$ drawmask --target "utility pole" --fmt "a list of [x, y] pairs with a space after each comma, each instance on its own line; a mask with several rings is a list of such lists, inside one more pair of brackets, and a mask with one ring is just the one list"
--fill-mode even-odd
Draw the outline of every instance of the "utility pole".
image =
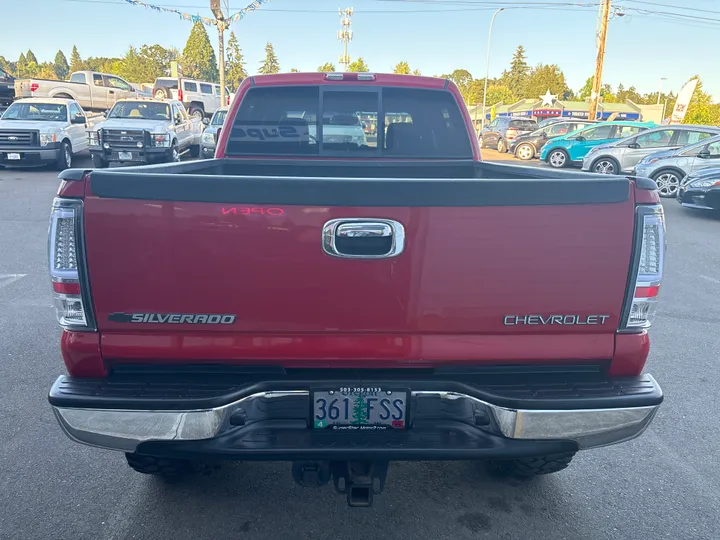
[[342, 71], [347, 71], [350, 61], [348, 54], [348, 43], [352, 41], [353, 33], [351, 29], [351, 18], [353, 14], [353, 8], [347, 8], [345, 9], [339, 9], [339, 13], [341, 20], [341, 30], [337, 30], [337, 39], [343, 41], [343, 54], [339, 59], [339, 63], [344, 66]]
[[608, 27], [611, 11], [611, 0], [602, 0], [600, 11], [600, 15], [599, 26], [597, 36], [597, 53], [596, 68], [594, 77], [588, 118], [592, 120], [596, 119], [602, 83], [602, 76], [607, 36]]
[[220, 99], [221, 107], [226, 105], [225, 86], [225, 59], [224, 36], [224, 31], [229, 27], [229, 21], [226, 21], [220, 2], [220, 0], [210, 0], [210, 4], [211, 10], [216, 20], [215, 20], [218, 31], [218, 49], [219, 71]]

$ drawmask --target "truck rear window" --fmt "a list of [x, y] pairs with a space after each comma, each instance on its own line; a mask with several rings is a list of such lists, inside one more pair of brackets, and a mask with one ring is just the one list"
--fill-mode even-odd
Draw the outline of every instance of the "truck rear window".
[[225, 155], [311, 155], [432, 158], [472, 158], [471, 144], [459, 106], [450, 92], [441, 90], [389, 87], [357, 87], [280, 86], [250, 88], [243, 98], [232, 128]]
[[514, 120], [509, 123], [509, 129], [525, 130], [530, 131], [537, 129], [537, 123], [533, 121], [529, 120]]

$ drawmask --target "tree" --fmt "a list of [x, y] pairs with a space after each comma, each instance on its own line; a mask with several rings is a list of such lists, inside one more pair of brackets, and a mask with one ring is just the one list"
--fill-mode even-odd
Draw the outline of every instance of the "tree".
[[419, 69], [414, 69], [412, 72], [413, 75], [417, 76], [421, 76], [421, 73]]
[[199, 21], [194, 23], [182, 54], [182, 66], [184, 71], [184, 75], [191, 78], [213, 82], [219, 81], [219, 75], [215, 53], [210, 41], [203, 23]]
[[83, 70], [84, 66], [78, 50], [76, 46], [73, 46], [69, 68], [71, 72], [79, 71]]
[[248, 75], [245, 68], [246, 63], [236, 36], [233, 31], [231, 32], [226, 51], [226, 60], [225, 64], [226, 70], [226, 80], [231, 89], [236, 90], [240, 84]]
[[366, 423], [368, 418], [368, 407], [362, 395], [357, 394], [353, 402], [352, 417], [351, 424], [357, 425], [361, 425]]
[[[529, 98], [536, 98], [545, 94], [549, 89], [551, 94], [555, 95], [562, 96], [567, 88], [567, 86], [563, 72], [557, 65], [553, 64], [546, 65], [540, 64], [531, 70], [524, 85], [522, 95]], [[511, 92], [514, 89], [510, 87]]]
[[150, 83], [159, 77], [168, 76], [170, 69], [170, 62], [177, 58], [177, 51], [173, 49], [167, 49], [159, 45], [143, 45], [139, 50], [131, 46], [122, 59], [103, 58], [89, 59], [85, 62], [90, 65], [95, 63], [94, 70], [115, 73], [130, 81], [141, 83], [145, 82]]
[[503, 72], [501, 80], [503, 85], [509, 88], [513, 93], [517, 95], [523, 92], [531, 71], [529, 66], [526, 61], [525, 48], [520, 44], [516, 49], [510, 64], [510, 70]]
[[35, 72], [34, 76], [38, 78], [52, 80], [58, 80], [59, 78], [56, 72], [54, 63], [46, 62], [39, 65], [35, 64], [38, 68], [35, 68]]
[[510, 88], [501, 84], [493, 84], [488, 87], [486, 105], [492, 105], [501, 102], [507, 104], [515, 102], [516, 98], [514, 94]]
[[442, 75], [442, 78], [450, 79], [452, 81], [457, 85], [462, 96], [466, 103], [470, 102], [469, 90], [470, 86], [473, 81], [473, 78], [470, 72], [464, 69], [457, 69], [452, 72], [453, 73]]
[[69, 67], [67, 59], [61, 49], [55, 55], [54, 63], [53, 67], [56, 75], [60, 80], [64, 79], [68, 76], [69, 72]]
[[332, 73], [337, 71], [336, 68], [335, 64], [334, 64], [330, 62], [325, 62], [325, 63], [317, 68], [318, 73], [319, 72], [328, 72]]
[[26, 77], [27, 63], [26, 57], [24, 53], [21, 53], [16, 64], [15, 75], [18, 77]]
[[38, 64], [38, 60], [34, 53], [29, 49], [26, 55], [26, 59], [28, 63], [32, 62], [36, 64]]
[[265, 48], [265, 52], [266, 56], [259, 69], [259, 73], [264, 74], [271, 74], [280, 72], [280, 68], [279, 61], [275, 52], [273, 46], [271, 42], [267, 42]]
[[291, 68], [290, 71], [292, 73], [299, 73], [299, 70], [295, 68]]
[[398, 74], [411, 74], [411, 70], [409, 64], [405, 61], [401, 61], [394, 67], [393, 72], [393, 73]]
[[[720, 124], [720, 104], [712, 104], [712, 96], [703, 90], [703, 86], [698, 76], [694, 76], [698, 79], [698, 83], [690, 101], [690, 104], [682, 123], [689, 124], [714, 125]], [[674, 107], [675, 102], [668, 102], [668, 108]], [[665, 113], [669, 116], [673, 109]]]
[[355, 61], [350, 63], [347, 68], [349, 72], [368, 72], [369, 68], [362, 57], [360, 57]]

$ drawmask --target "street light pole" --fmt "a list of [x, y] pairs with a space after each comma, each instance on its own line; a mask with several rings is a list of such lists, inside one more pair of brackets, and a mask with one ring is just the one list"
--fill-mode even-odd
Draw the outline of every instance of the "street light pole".
[[492, 30], [494, 21], [496, 16], [502, 11], [506, 8], [498, 8], [494, 13], [492, 17], [489, 29], [486, 59], [486, 71], [484, 85], [484, 89], [482, 111], [482, 117], [481, 128], [484, 128], [485, 123], [486, 119], [486, 102], [488, 82], [489, 72], [490, 53]]

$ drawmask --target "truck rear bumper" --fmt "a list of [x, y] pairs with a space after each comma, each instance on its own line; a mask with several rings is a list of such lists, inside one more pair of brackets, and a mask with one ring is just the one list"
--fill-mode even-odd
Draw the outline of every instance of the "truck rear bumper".
[[411, 389], [407, 430], [345, 432], [313, 429], [310, 414], [310, 390], [339, 383], [333, 380], [256, 382], [240, 385], [181, 383], [116, 382], [60, 377], [50, 391], [49, 399], [60, 425], [70, 438], [89, 445], [127, 452], [180, 457], [212, 457], [249, 460], [356, 459], [414, 460], [419, 459], [483, 459], [524, 456], [577, 450], [619, 443], [640, 435], [652, 420], [663, 398], [661, 389], [649, 374], [636, 377], [612, 379], [600, 382], [481, 385], [445, 380], [362, 380], [363, 386], [403, 386]]

